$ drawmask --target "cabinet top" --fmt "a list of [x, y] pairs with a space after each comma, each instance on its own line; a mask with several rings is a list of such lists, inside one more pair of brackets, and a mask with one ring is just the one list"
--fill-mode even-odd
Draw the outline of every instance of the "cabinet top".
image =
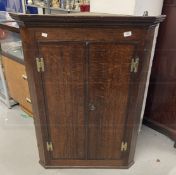
[[146, 16], [148, 17], [140, 16], [133, 16], [117, 15], [101, 13], [76, 13], [72, 14], [42, 15], [38, 15], [10, 13], [10, 16], [17, 21], [20, 26], [35, 27], [49, 27], [70, 26], [85, 27], [92, 26], [96, 27], [101, 26], [101, 27], [112, 26], [149, 26], [154, 25], [154, 26], [161, 22], [165, 19], [165, 15], [157, 16]]

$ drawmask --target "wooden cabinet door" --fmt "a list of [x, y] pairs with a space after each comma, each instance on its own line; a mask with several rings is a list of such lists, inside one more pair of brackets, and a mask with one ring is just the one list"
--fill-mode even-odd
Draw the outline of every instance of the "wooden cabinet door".
[[85, 44], [76, 42], [53, 42], [49, 43], [44, 43], [39, 44], [39, 50], [40, 54], [44, 59], [45, 66], [45, 70], [42, 74], [42, 80], [44, 95], [43, 93], [45, 104], [45, 110], [47, 121], [48, 135], [47, 139], [51, 141], [53, 146], [53, 150], [50, 156], [50, 160], [66, 160], [85, 159], [85, 130], [84, 123], [85, 125], [84, 114], [84, 77], [85, 55]]
[[[57, 42], [49, 43], [40, 43], [39, 48], [40, 56], [44, 58], [45, 71], [41, 73], [45, 108], [45, 112], [47, 120], [48, 140], [52, 142], [53, 150], [50, 154], [50, 160], [83, 160], [87, 161], [102, 160], [123, 160], [123, 153], [121, 150], [121, 146], [122, 142], [127, 143], [128, 141], [125, 135], [126, 132], [126, 128], [130, 128], [128, 124], [127, 116], [132, 118], [134, 113], [130, 114], [130, 87], [132, 83], [131, 78], [131, 62], [134, 55], [136, 44], [103, 43]], [[90, 163], [84, 162], [86, 166]]]
[[132, 83], [130, 79], [131, 72], [130, 71], [131, 62], [134, 55], [135, 45], [131, 44], [107, 43], [89, 43], [89, 55], [88, 82], [88, 104], [89, 102], [88, 115], [88, 159], [105, 160], [113, 160], [122, 159], [121, 146], [122, 142], [127, 142], [125, 135], [125, 129], [127, 124], [127, 117], [130, 107], [128, 103], [130, 99], [129, 93], [130, 89], [130, 84]]

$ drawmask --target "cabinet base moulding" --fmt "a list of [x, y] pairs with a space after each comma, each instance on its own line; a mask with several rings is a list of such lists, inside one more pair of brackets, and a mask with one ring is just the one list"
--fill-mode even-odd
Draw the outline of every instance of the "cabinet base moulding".
[[[72, 165], [68, 164], [70, 165], [62, 165], [64, 163], [59, 163], [61, 164], [60, 166], [58, 165], [48, 165], [41, 161], [38, 162], [46, 169], [128, 169], [136, 162], [132, 161], [127, 165], [119, 164], [118, 166], [118, 163], [112, 165], [108, 165], [108, 167], [106, 163], [106, 166], [104, 166], [96, 165], [96, 163], [97, 162], [93, 161], [94, 163], [90, 163], [90, 161], [83, 161], [85, 162], [84, 164], [82, 160], [80, 164], [79, 162], [78, 165], [75, 165], [75, 163]], [[82, 166], [79, 165], [82, 164]]]
[[[118, 16], [102, 14], [89, 13], [82, 16], [82, 14], [60, 15], [55, 16], [49, 15], [45, 16], [41, 15], [36, 16], [11, 14], [13, 18], [20, 22], [20, 30], [21, 31], [25, 57], [25, 63], [29, 84], [30, 94], [33, 106], [37, 139], [39, 151], [40, 163], [44, 168], [97, 168], [126, 169], [130, 167], [134, 164], [134, 156], [138, 130], [141, 113], [143, 98], [151, 54], [152, 43], [156, 25], [164, 20], [165, 16], [153, 17], [140, 17]], [[133, 35], [127, 38], [123, 37], [125, 31], [131, 31]], [[47, 37], [43, 37], [42, 33], [47, 33]], [[144, 52], [145, 48], [150, 51]]]

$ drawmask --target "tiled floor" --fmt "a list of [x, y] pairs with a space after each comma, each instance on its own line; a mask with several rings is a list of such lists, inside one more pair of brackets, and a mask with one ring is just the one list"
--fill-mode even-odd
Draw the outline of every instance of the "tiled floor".
[[142, 130], [139, 136], [136, 152], [135, 160], [135, 164], [128, 170], [98, 169], [61, 169], [47, 170], [40, 166], [38, 162], [39, 159], [37, 149], [35, 134], [32, 118], [27, 117], [17, 106], [11, 109], [7, 109], [1, 102], [0, 104], [0, 175], [176, 175], [176, 149], [173, 148], [173, 141], [166, 137], [152, 130], [147, 127], [143, 126]]

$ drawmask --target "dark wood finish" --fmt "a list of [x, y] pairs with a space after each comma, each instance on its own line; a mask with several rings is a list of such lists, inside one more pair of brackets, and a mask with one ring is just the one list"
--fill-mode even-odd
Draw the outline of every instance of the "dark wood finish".
[[[150, 57], [155, 26], [165, 18], [163, 17], [135, 17], [94, 14], [84, 14], [84, 16], [76, 15], [41, 16], [39, 15], [22, 15], [12, 14], [12, 17], [19, 21], [23, 44], [25, 61], [33, 107], [36, 132], [39, 150], [40, 162], [45, 168], [129, 168], [134, 162], [134, 155], [141, 110]], [[45, 68], [44, 72], [37, 72], [36, 63], [36, 57], [44, 59]], [[138, 73], [130, 72], [131, 63], [132, 59], [139, 57], [139, 64]], [[53, 146], [53, 151], [47, 151], [47, 142], [52, 142]], [[121, 146], [122, 142], [126, 142], [128, 146], [126, 151], [121, 151]], [[131, 32], [133, 36], [124, 37], [124, 32]]]
[[66, 26], [86, 28], [91, 26], [92, 27], [99, 27], [101, 26], [106, 28], [118, 26], [142, 26], [146, 26], [147, 27], [152, 24], [152, 25], [156, 25], [161, 22], [165, 19], [165, 16], [155, 17], [151, 16], [145, 17], [141, 16], [137, 18], [135, 17], [137, 16], [123, 16], [119, 15], [91, 13], [75, 13], [64, 15], [66, 14], [59, 14], [59, 18], [58, 15], [46, 15], [42, 18], [41, 19], [41, 15], [20, 14], [20, 15], [14, 13], [10, 13], [11, 17], [15, 19], [18, 23], [20, 26], [24, 26], [32, 28], [41, 27], [52, 27], [62, 27]]
[[[121, 42], [124, 41], [129, 41], [129, 38], [123, 36], [124, 31], [131, 31], [131, 27], [127, 26], [120, 27], [119, 25], [118, 30], [118, 32], [116, 33], [113, 28], [101, 28], [100, 32], [99, 30], [97, 36], [97, 28], [90, 27], [88, 28], [72, 28], [72, 32], [69, 31], [71, 30], [67, 27], [62, 27], [58, 29], [60, 30], [56, 30], [53, 28], [38, 28], [36, 31], [35, 36], [36, 34], [36, 39], [40, 41], [46, 41], [50, 40], [55, 41], [72, 41], [70, 40], [79, 41], [83, 41], [81, 40], [90, 41], [107, 41], [105, 40], [116, 42], [114, 41], [120, 40]], [[141, 40], [141, 36], [144, 37], [145, 37], [144, 33], [144, 29], [139, 27], [140, 28], [135, 27], [137, 28], [133, 28], [133, 33], [131, 37], [130, 36], [130, 41], [137, 41]], [[42, 34], [43, 33], [47, 33], [47, 37], [43, 37]]]
[[176, 4], [176, 0], [164, 0], [164, 7], [165, 5], [170, 6], [175, 6]]
[[89, 108], [96, 108], [93, 110], [89, 109], [88, 116], [88, 159], [102, 160], [106, 159], [111, 160], [121, 159], [123, 154], [121, 151], [121, 144], [124, 138], [124, 129], [126, 122], [126, 114], [128, 103], [128, 97], [130, 78], [130, 68], [131, 58], [134, 56], [135, 46], [134, 44], [107, 43], [101, 42], [103, 43], [94, 43], [89, 45], [89, 75], [88, 73], [89, 91], [88, 103]]
[[52, 159], [85, 159], [85, 143], [84, 112], [84, 79], [85, 45], [84, 43], [48, 43], [44, 44], [39, 44], [39, 51], [41, 55], [45, 58], [45, 68], [46, 72], [42, 75], [42, 79], [44, 91], [46, 114], [48, 118], [49, 131], [50, 137], [53, 143], [54, 150], [51, 155]]
[[[37, 72], [34, 68], [36, 68], [36, 64], [35, 59], [38, 55], [37, 49], [37, 44], [35, 40], [35, 33], [25, 28], [22, 28], [20, 32], [23, 42], [23, 48], [25, 60], [25, 66], [28, 78], [30, 94], [32, 102], [33, 115], [36, 133], [38, 149], [39, 151], [40, 162], [42, 165], [46, 165], [48, 161], [46, 156], [44, 155], [47, 155], [46, 146], [44, 149], [45, 144], [44, 144], [47, 137], [48, 137], [47, 132], [45, 116], [43, 115], [44, 111], [44, 100], [41, 98], [37, 98], [38, 96], [43, 97], [42, 90], [41, 92], [42, 86], [41, 79], [41, 74]], [[30, 37], [28, 36], [27, 38], [26, 33], [30, 32]], [[27, 57], [30, 59], [25, 59]], [[32, 59], [29, 58], [34, 58]]]
[[176, 63], [175, 56], [176, 58], [176, 39], [175, 41], [176, 33], [176, 24], [175, 20], [176, 14], [176, 1], [174, 0], [170, 1], [166, 0], [163, 9], [163, 14], [167, 14], [167, 19], [161, 26], [159, 33], [153, 65], [147, 101], [145, 113], [145, 124], [146, 124], [154, 129], [167, 135], [173, 139], [176, 143], [176, 85], [176, 81], [175, 74], [176, 76], [176, 71], [175, 67]]

